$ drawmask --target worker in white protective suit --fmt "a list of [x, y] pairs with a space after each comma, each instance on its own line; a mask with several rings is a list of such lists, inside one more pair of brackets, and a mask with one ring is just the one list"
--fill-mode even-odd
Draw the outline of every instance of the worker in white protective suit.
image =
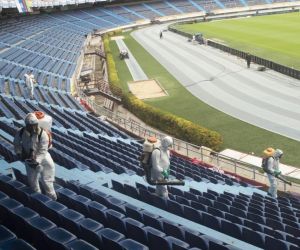
[[[167, 136], [162, 139], [159, 149], [154, 149], [151, 156], [152, 163], [151, 176], [153, 181], [168, 179], [170, 170], [170, 153], [169, 149], [173, 144], [173, 140], [171, 137]], [[157, 185], [156, 188], [156, 194], [161, 197], [166, 198], [168, 198], [168, 191], [167, 186], [163, 185]]]
[[25, 76], [25, 80], [26, 86], [29, 90], [30, 94], [30, 98], [33, 99], [34, 97], [34, 85], [36, 82], [36, 80], [35, 79], [32, 71], [30, 71], [23, 76]]
[[39, 184], [39, 176], [41, 176], [41, 180], [45, 194], [54, 200], [58, 199], [57, 198], [53, 184], [55, 176], [55, 166], [51, 156], [48, 151], [49, 143], [49, 137], [46, 131], [39, 127], [37, 118], [34, 113], [29, 113], [25, 118], [25, 127], [20, 129], [15, 136], [14, 141], [15, 151], [20, 160], [25, 162], [26, 170], [29, 184], [32, 189], [37, 192], [41, 192]]
[[[279, 149], [276, 149], [268, 159], [267, 164], [267, 175], [269, 180], [270, 186], [268, 193], [271, 197], [276, 198], [277, 198], [277, 182], [276, 177], [280, 175], [281, 173], [281, 171], [279, 169], [279, 161], [280, 159], [283, 155], [283, 151]], [[270, 152], [270, 150], [273, 148], [268, 148]]]

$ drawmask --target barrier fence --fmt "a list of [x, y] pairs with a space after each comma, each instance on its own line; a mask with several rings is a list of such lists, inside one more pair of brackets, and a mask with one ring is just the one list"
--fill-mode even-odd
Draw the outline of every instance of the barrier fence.
[[[220, 169], [226, 172], [232, 173], [237, 175], [263, 184], [268, 183], [266, 175], [261, 173], [261, 169], [259, 167], [247, 163], [221, 154], [204, 147], [199, 146], [174, 138], [173, 139], [173, 150], [181, 154], [190, 158], [196, 158], [202, 161], [216, 166], [216, 170]], [[87, 96], [80, 90], [78, 90], [79, 97], [86, 102], [93, 111], [98, 115], [105, 116], [107, 120], [140, 138], [145, 138], [149, 136], [154, 136], [160, 139], [166, 135], [155, 131], [141, 125], [135, 121], [129, 120], [122, 116], [103, 107], [98, 105]], [[291, 187], [278, 179], [278, 190], [286, 192], [300, 193], [300, 185], [295, 183]]]
[[[288, 76], [292, 77], [296, 79], [300, 79], [300, 70], [295, 69], [266, 59], [253, 55], [251, 55], [251, 62], [252, 62], [270, 69]], [[242, 51], [229, 47], [225, 45], [208, 39], [207, 41], [207, 45], [221, 50], [230, 54], [233, 55], [237, 56], [243, 59], [245, 59], [247, 54], [247, 52]], [[167, 28], [171, 31], [186, 37], [188, 38], [192, 38], [192, 34], [182, 31], [175, 29], [172, 25]]]

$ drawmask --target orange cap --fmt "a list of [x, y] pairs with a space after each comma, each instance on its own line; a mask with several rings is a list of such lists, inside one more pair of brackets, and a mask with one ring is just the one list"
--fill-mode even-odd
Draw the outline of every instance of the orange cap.
[[34, 113], [37, 118], [37, 119], [41, 119], [45, 117], [45, 113], [41, 111], [34, 111]]
[[150, 137], [148, 137], [147, 140], [151, 143], [156, 143], [157, 141], [156, 137], [152, 136]]

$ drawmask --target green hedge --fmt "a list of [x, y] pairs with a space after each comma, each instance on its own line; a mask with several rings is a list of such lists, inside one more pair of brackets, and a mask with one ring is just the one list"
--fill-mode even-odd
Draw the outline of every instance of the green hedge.
[[223, 143], [223, 139], [219, 133], [207, 129], [189, 121], [148, 105], [131, 94], [123, 93], [121, 87], [112, 54], [109, 45], [109, 39], [108, 35], [104, 35], [104, 47], [107, 59], [108, 75], [112, 93], [122, 98], [122, 102], [125, 108], [145, 122], [145, 123], [179, 139], [201, 146], [205, 146], [217, 151], [219, 150], [222, 143]]
[[104, 35], [103, 41], [104, 45], [104, 50], [106, 55], [108, 71], [108, 79], [110, 84], [110, 88], [112, 92], [115, 96], [122, 97], [122, 90], [120, 86], [119, 80], [115, 64], [109, 45], [109, 37], [108, 35]]

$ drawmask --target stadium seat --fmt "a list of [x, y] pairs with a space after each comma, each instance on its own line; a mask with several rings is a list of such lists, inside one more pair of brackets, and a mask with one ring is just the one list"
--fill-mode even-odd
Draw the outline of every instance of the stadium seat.
[[143, 224], [138, 221], [131, 218], [126, 218], [124, 220], [126, 228], [126, 235], [127, 237], [135, 240], [138, 241], [143, 244], [147, 244], [147, 234], [143, 227], [144, 227], [144, 224]]
[[170, 249], [175, 250], [184, 250], [189, 248], [189, 244], [183, 241], [171, 236], [168, 236], [164, 238], [168, 241], [170, 248]]
[[126, 233], [126, 229], [124, 219], [125, 219], [125, 215], [116, 211], [112, 209], [109, 209], [105, 211], [106, 213], [107, 222], [106, 225], [111, 228], [116, 230], [121, 233], [125, 235]]
[[15, 239], [7, 241], [0, 245], [0, 249], [11, 250], [15, 250], [19, 249], [26, 250], [37, 250], [28, 243], [21, 239]]
[[66, 246], [68, 249], [77, 250], [96, 250], [100, 248], [97, 248], [87, 242], [83, 240], [75, 240], [73, 241], [69, 242], [71, 243], [66, 244]]
[[125, 237], [123, 234], [122, 234], [112, 229], [108, 228], [105, 228], [98, 231], [97, 232], [98, 236], [101, 238], [102, 244], [102, 248], [105, 249], [111, 249], [122, 250], [122, 248], [119, 244], [118, 242], [126, 238]]
[[51, 200], [45, 204], [43, 208], [39, 213], [48, 218], [56, 224], [60, 224], [60, 217], [59, 213], [62, 211], [67, 209], [67, 207], [62, 204], [58, 202], [54, 201]]
[[4, 199], [0, 200], [0, 219], [2, 220], [3, 224], [10, 219], [8, 215], [10, 214], [10, 212], [11, 210], [19, 208], [24, 206], [19, 202], [13, 199], [7, 198], [8, 199]]
[[98, 235], [97, 236], [97, 231], [98, 231], [103, 228], [103, 225], [94, 220], [90, 219], [91, 218], [88, 218], [84, 219], [79, 222], [80, 228], [80, 238], [81, 238], [95, 246], [101, 248], [101, 242]]
[[107, 207], [95, 201], [93, 201], [89, 203], [89, 207], [90, 213], [91, 218], [99, 222], [104, 225], [105, 225], [107, 221], [106, 217], [106, 213], [105, 212], [107, 209]]
[[128, 203], [125, 203], [124, 205], [127, 216], [132, 218], [138, 221], [143, 221], [143, 215], [141, 209], [142, 208], [139, 208]]
[[119, 244], [122, 248], [124, 250], [146, 250], [150, 249], [146, 246], [134, 240], [130, 239], [127, 239], [120, 241]]
[[43, 243], [48, 246], [49, 246], [49, 249], [64, 250], [65, 250], [65, 246], [76, 239], [76, 236], [74, 235], [62, 228], [55, 228], [53, 229], [45, 232], [45, 240], [47, 240]]
[[30, 242], [34, 242], [34, 244], [38, 249], [44, 247], [44, 236], [46, 232], [52, 229], [56, 228], [56, 225], [47, 219], [43, 217], [35, 217], [27, 221], [28, 228], [30, 229], [29, 231], [30, 233], [28, 238]]
[[163, 230], [163, 228], [162, 221], [160, 220], [158, 215], [145, 211], [143, 211], [143, 223], [148, 226], [152, 227], [158, 230]]
[[242, 226], [225, 220], [222, 220], [221, 223], [221, 232], [224, 232], [222, 233], [227, 234], [235, 238], [240, 239], [242, 235], [242, 230], [243, 230]]
[[155, 229], [151, 227], [145, 227], [144, 229], [147, 233], [148, 242], [148, 246], [150, 250], [158, 249], [162, 249], [171, 250], [170, 246], [168, 242], [165, 238], [166, 235], [162, 231]]
[[243, 233], [242, 238], [243, 240], [258, 247], [263, 248], [265, 247], [265, 239], [266, 235], [264, 233], [253, 231], [255, 230], [249, 229], [245, 227], [242, 233]]
[[193, 207], [184, 206], [184, 214], [183, 216], [187, 219], [188, 219], [197, 223], [201, 223], [202, 221], [202, 216], [201, 212], [196, 209], [192, 208]]
[[2, 225], [0, 225], [0, 246], [4, 243], [11, 240], [16, 239], [16, 235], [4, 226]]
[[76, 235], [80, 235], [80, 221], [85, 218], [84, 217], [81, 213], [76, 212], [75, 210], [69, 209], [64, 209], [66, 210], [59, 211], [60, 223], [61, 226], [62, 224], [64, 228], [70, 232]]

